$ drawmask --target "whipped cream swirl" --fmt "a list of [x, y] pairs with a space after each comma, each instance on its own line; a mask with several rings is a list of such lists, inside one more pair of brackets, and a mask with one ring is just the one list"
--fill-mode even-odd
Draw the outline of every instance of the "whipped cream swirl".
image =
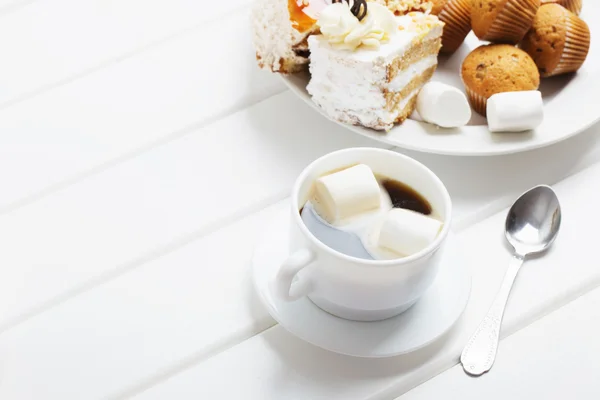
[[361, 47], [378, 50], [381, 44], [389, 41], [390, 37], [398, 31], [398, 22], [395, 16], [388, 8], [377, 3], [369, 2], [367, 15], [360, 21], [351, 11], [352, 1], [349, 3], [343, 2], [331, 4], [322, 11], [317, 22], [323, 35], [334, 48], [346, 50], [355, 50]]

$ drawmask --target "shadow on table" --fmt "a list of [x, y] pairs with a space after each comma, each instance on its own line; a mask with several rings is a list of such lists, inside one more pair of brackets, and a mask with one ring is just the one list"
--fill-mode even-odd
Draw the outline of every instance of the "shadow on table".
[[[402, 152], [422, 162], [434, 171], [446, 185], [455, 204], [464, 206], [459, 212], [465, 213], [466, 207], [478, 207], [481, 203], [486, 206], [480, 210], [488, 216], [503, 209], [523, 192], [534, 186], [541, 184], [552, 185], [573, 173], [592, 164], [598, 159], [600, 153], [597, 149], [600, 138], [600, 126], [590, 129], [563, 142], [532, 151], [501, 156], [483, 157], [463, 157], [443, 156], [407, 151]], [[482, 215], [477, 211], [477, 220], [481, 220]], [[498, 206], [496, 202], [500, 199], [502, 204]], [[500, 235], [502, 227], [498, 227]]]
[[[375, 398], [393, 398], [404, 393], [443, 371], [457, 364], [459, 351], [453, 341], [464, 329], [462, 317], [455, 327], [433, 343], [413, 353], [389, 358], [359, 358], [332, 353], [302, 341], [278, 326], [263, 333], [263, 340], [280, 356], [282, 368], [278, 376], [273, 378], [270, 384], [280, 386], [267, 391], [271, 393], [285, 393], [305, 381], [310, 382], [310, 391], [318, 391], [319, 395], [334, 394], [339, 387], [346, 391], [350, 382], [364, 382], [356, 386], [363, 391], [368, 384], [363, 384], [366, 380], [376, 385], [378, 392]], [[369, 389], [369, 397], [374, 393], [372, 385]]]
[[[283, 327], [275, 323], [263, 305], [253, 285], [247, 285], [246, 307], [254, 322], [251, 328], [254, 332], [261, 332], [255, 339], [262, 340], [280, 359], [281, 368], [275, 376], [269, 378], [269, 384], [276, 386], [266, 392], [279, 394], [289, 392], [303, 381], [310, 382], [309, 386], [323, 394], [354, 381], [358, 382], [367, 380], [377, 382], [378, 396], [395, 397], [417, 386], [433, 376], [457, 364], [460, 350], [456, 347], [457, 339], [465, 330], [462, 316], [453, 328], [438, 339], [425, 347], [409, 354], [388, 358], [361, 358], [342, 355], [325, 350], [308, 343], [287, 332]], [[250, 275], [247, 281], [252, 281]]]
[[[264, 331], [275, 325], [276, 323], [269, 314], [266, 308], [262, 303], [256, 290], [253, 284], [246, 285], [247, 292], [245, 305], [248, 312], [251, 316], [253, 323], [251, 327], [248, 327], [253, 334], [259, 334]], [[252, 265], [248, 263], [246, 282], [253, 282], [253, 278], [251, 273], [252, 269]]]

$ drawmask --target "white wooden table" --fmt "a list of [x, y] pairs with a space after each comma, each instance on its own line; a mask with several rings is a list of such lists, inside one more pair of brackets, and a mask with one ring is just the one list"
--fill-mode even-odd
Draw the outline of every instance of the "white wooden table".
[[[249, 37], [248, 7], [251, 0], [205, 1], [185, 0], [0, 0], [0, 399], [258, 399], [395, 399], [466, 398], [600, 398], [599, 367], [600, 270], [596, 258], [600, 169], [600, 126], [563, 143], [526, 154], [487, 158], [455, 158], [405, 152], [429, 165], [447, 184], [455, 202], [457, 236], [469, 250], [474, 283], [471, 300], [463, 319], [443, 341], [412, 355], [384, 360], [365, 360], [339, 356], [301, 342], [276, 325], [257, 300], [249, 280], [249, 260], [263, 227], [285, 206], [294, 177], [311, 159], [344, 147], [377, 145], [323, 119], [291, 95], [276, 77], [257, 70]], [[547, 257], [530, 262], [520, 276], [507, 312], [498, 362], [492, 373], [481, 379], [468, 379], [456, 365], [461, 346], [487, 309], [507, 265], [508, 254], [500, 238], [505, 209], [518, 193], [539, 183], [555, 184], [566, 213], [560, 239]]]

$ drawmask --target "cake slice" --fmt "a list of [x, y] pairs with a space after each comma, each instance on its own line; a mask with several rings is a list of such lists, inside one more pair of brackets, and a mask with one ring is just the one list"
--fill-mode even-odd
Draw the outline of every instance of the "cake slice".
[[[435, 16], [417, 12], [394, 18], [397, 24], [395, 31], [381, 37], [378, 44], [374, 42], [381, 27], [378, 18], [384, 18], [377, 4], [367, 3], [369, 16], [359, 22], [351, 22], [347, 14], [341, 16], [331, 15], [330, 8], [338, 5], [332, 5], [323, 11], [319, 23], [323, 34], [308, 37], [311, 79], [307, 89], [314, 101], [330, 118], [347, 124], [360, 125], [377, 130], [390, 130], [394, 124], [403, 122], [414, 110], [417, 96], [421, 88], [433, 75], [437, 66], [437, 56], [440, 49], [443, 23]], [[353, 48], [356, 36], [366, 32], [372, 37]], [[348, 32], [348, 25], [355, 26]]]
[[[273, 72], [284, 73], [294, 73], [306, 69], [309, 62], [309, 52], [307, 38], [311, 35], [319, 32], [317, 21], [320, 12], [331, 3], [345, 0], [255, 0], [252, 12], [252, 21], [256, 56], [259, 67]], [[385, 5], [397, 15], [405, 14], [410, 11], [430, 11], [432, 4], [430, 0], [367, 0]]]
[[259, 67], [275, 72], [284, 73], [294, 73], [305, 69], [309, 61], [307, 38], [318, 31], [316, 20], [307, 15], [303, 0], [255, 0], [252, 14], [252, 18], [256, 56]]

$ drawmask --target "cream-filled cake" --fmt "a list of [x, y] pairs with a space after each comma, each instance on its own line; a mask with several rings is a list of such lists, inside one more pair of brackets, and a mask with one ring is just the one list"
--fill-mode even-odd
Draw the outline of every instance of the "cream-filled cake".
[[[317, 21], [321, 11], [333, 3], [345, 0], [255, 0], [252, 14], [253, 34], [253, 40], [256, 51], [256, 56], [259, 67], [278, 73], [293, 73], [301, 71], [307, 67], [309, 60], [309, 53], [307, 40], [310, 35], [319, 33]], [[428, 0], [366, 0], [383, 5], [397, 15], [405, 14], [411, 11], [428, 11], [432, 9], [432, 2]]]
[[376, 3], [362, 2], [363, 11], [358, 16], [352, 12], [354, 1], [349, 4], [344, 2], [330, 5], [321, 12], [317, 24], [322, 34], [308, 37], [311, 79], [307, 89], [316, 104], [331, 118], [344, 123], [360, 125], [378, 130], [389, 130], [396, 123], [401, 123], [413, 112], [420, 89], [430, 80], [437, 66], [437, 56], [440, 49], [443, 24], [436, 16], [418, 12], [396, 17], [388, 8]]
[[256, 51], [256, 57], [259, 67], [278, 73], [294, 73], [305, 69], [309, 61], [309, 56], [307, 39], [310, 35], [318, 32], [316, 17], [317, 13], [327, 5], [324, 0], [314, 1], [311, 7], [308, 1], [300, 0], [255, 0], [252, 14], [253, 32], [253, 40]]

